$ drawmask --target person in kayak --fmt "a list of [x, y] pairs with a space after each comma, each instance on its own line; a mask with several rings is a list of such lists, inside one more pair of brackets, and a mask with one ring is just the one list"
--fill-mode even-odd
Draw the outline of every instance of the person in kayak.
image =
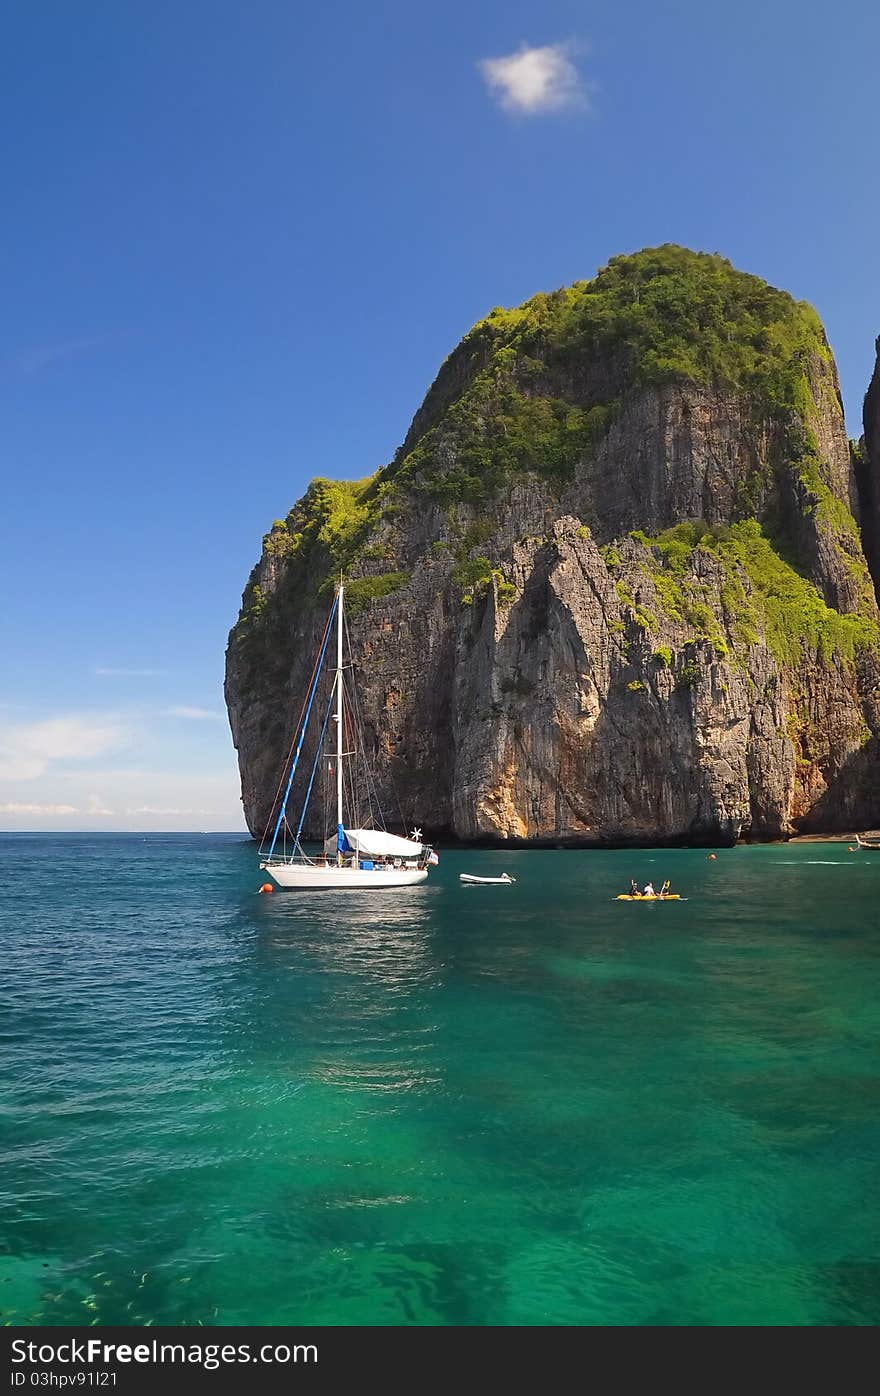
[[649, 881], [644, 888], [643, 895], [647, 897], [649, 896], [652, 897], [656, 896], [655, 890], [653, 886], [652, 882]]
[[637, 884], [635, 880], [631, 878], [631, 892], [630, 894], [634, 897], [638, 897], [642, 895]]

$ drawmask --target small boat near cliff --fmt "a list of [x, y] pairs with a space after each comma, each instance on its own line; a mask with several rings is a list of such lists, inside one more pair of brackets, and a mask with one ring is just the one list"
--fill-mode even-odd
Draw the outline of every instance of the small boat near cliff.
[[460, 882], [466, 885], [513, 885], [517, 880], [505, 873], [498, 877], [482, 877], [474, 875], [464, 874], [459, 874], [459, 878]]
[[[268, 850], [259, 864], [280, 887], [302, 890], [376, 890], [416, 885], [427, 880], [429, 866], [439, 862], [435, 851], [421, 840], [421, 830], [415, 828], [408, 838], [387, 831], [364, 749], [349, 643], [348, 663], [344, 663], [344, 585], [338, 583], [310, 683], [264, 837], [265, 842], [276, 806], [278, 810]], [[335, 620], [336, 663], [317, 740], [313, 762], [295, 830], [288, 822], [287, 808], [320, 682]], [[302, 840], [307, 811], [319, 768], [323, 768], [324, 780], [335, 783], [336, 811], [335, 829], [331, 835], [326, 827], [321, 853], [309, 854]], [[331, 719], [335, 725], [335, 739], [324, 747]], [[328, 788], [325, 811], [330, 803]], [[277, 801], [283, 785], [285, 794]]]

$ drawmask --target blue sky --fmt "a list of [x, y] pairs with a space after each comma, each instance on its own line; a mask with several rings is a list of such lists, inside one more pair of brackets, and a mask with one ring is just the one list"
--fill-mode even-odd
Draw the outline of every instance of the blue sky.
[[486, 310], [590, 275], [613, 254], [670, 240], [715, 252], [816, 304], [838, 357], [851, 434], [857, 434], [879, 324], [876, 66], [880, 14], [874, 5], [844, 0], [831, 12], [788, 0], [720, 6], [697, 3], [472, 3], [302, 6], [280, 0], [20, 1], [5, 7], [0, 32], [4, 207], [1, 240], [0, 395], [3, 419], [0, 531], [0, 828], [242, 829], [235, 762], [221, 701], [224, 643], [264, 530], [289, 508], [314, 473], [360, 478], [390, 458], [444, 355]]

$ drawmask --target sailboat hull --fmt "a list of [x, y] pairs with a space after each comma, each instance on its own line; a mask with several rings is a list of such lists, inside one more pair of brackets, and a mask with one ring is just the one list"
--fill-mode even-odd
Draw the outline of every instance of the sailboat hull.
[[427, 869], [364, 869], [345, 867], [322, 867], [306, 864], [266, 864], [261, 866], [280, 887], [301, 890], [374, 890], [415, 885], [424, 882], [428, 875]]

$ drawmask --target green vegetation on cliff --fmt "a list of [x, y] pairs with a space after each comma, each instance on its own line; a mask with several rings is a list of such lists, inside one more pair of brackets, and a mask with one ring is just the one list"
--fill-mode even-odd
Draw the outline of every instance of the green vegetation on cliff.
[[[311, 482], [306, 492], [284, 520], [275, 520], [271, 530], [263, 539], [263, 557], [283, 561], [289, 581], [318, 590], [328, 586], [364, 554], [368, 537], [378, 518], [378, 500], [375, 476], [348, 483], [319, 477]], [[349, 584], [350, 603], [356, 611], [371, 597], [385, 595], [405, 584], [407, 573], [389, 572], [381, 575], [360, 578]], [[254, 572], [244, 593], [241, 613], [236, 632], [239, 640], [247, 640], [266, 613], [267, 600]]]
[[376, 511], [371, 499], [375, 494], [374, 478], [370, 477], [354, 482], [335, 481], [319, 477], [312, 480], [305, 494], [284, 520], [274, 520], [271, 532], [264, 537], [264, 552], [271, 556], [303, 559], [311, 555], [316, 546], [321, 546], [331, 567], [340, 570], [345, 568], [359, 550], [375, 519]]
[[[745, 520], [726, 527], [712, 527], [700, 522], [682, 523], [652, 538], [638, 531], [632, 535], [649, 549], [655, 561], [647, 567], [663, 610], [671, 619], [688, 625], [697, 634], [712, 641], [720, 654], [728, 648], [719, 631], [716, 615], [720, 612], [733, 638], [735, 650], [742, 651], [762, 635], [778, 663], [795, 669], [809, 650], [825, 662], [852, 662], [858, 650], [880, 648], [880, 633], [874, 616], [866, 614], [842, 614], [826, 605], [816, 588], [781, 557], [755, 520]], [[725, 576], [718, 593], [714, 594], [699, 582], [699, 553], [722, 564]]]
[[[382, 480], [419, 491], [443, 502], [462, 499], [480, 505], [515, 475], [528, 471], [557, 485], [571, 477], [577, 462], [590, 454], [615, 418], [622, 396], [645, 386], [679, 382], [738, 392], [747, 400], [756, 419], [807, 421], [814, 404], [807, 374], [811, 359], [828, 360], [829, 353], [819, 318], [810, 306], [735, 268], [724, 258], [668, 245], [613, 259], [593, 280], [534, 297], [515, 310], [495, 309], [472, 329], [443, 367], [420, 415], [429, 423], [418, 440], [381, 473]], [[446, 385], [461, 362], [471, 367], [459, 392], [450, 394]]]
[[731, 388], [744, 392], [767, 411], [800, 409], [805, 365], [810, 354], [829, 357], [823, 330], [815, 310], [753, 276], [736, 270], [725, 258], [670, 245], [612, 259], [592, 282], [574, 285], [558, 330], [558, 348], [565, 357], [579, 359], [624, 356], [631, 384], [640, 385], [687, 381], [714, 388]]

